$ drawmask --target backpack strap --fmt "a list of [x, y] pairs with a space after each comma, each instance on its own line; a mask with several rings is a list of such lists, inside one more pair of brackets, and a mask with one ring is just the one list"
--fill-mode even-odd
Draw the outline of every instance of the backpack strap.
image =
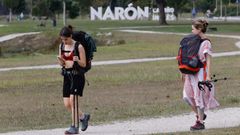
[[[84, 67], [83, 69], [76, 61], [74, 61], [73, 68], [75, 71], [78, 71], [78, 73], [83, 74], [85, 73]], [[81, 43], [77, 42], [76, 42], [74, 46], [74, 51], [73, 49], [74, 56], [78, 56], [79, 59], [79, 49], [78, 51], [79, 45]]]
[[[207, 40], [210, 42], [211, 42], [210, 39], [206, 38], [202, 39], [201, 38], [200, 44], [198, 48], [199, 51], [200, 48], [202, 43]], [[205, 64], [206, 63], [202, 63], [199, 59], [200, 67], [203, 68], [204, 68]]]
[[71, 52], [72, 51], [68, 51], [64, 50], [64, 44], [62, 42], [60, 46], [61, 54], [66, 52], [67, 53]]
[[74, 51], [73, 49], [74, 53], [74, 56], [78, 56], [79, 58], [79, 52], [78, 48], [80, 43], [78, 42], [76, 42], [74, 46]]
[[201, 43], [207, 40], [210, 42], [211, 42], [209, 38], [203, 38], [205, 39], [201, 39]]

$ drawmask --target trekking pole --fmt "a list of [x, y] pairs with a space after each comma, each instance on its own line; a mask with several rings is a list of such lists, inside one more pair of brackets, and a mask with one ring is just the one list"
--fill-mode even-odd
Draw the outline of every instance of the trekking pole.
[[215, 79], [214, 80], [215, 76], [214, 74], [212, 78], [211, 76], [211, 80], [207, 81], [200, 81], [198, 82], [198, 86], [199, 90], [204, 91], [206, 91], [204, 89], [204, 85], [208, 87], [209, 91], [211, 91], [211, 88], [214, 86], [210, 83], [212, 82], [216, 82], [220, 80], [227, 80], [227, 78], [226, 77], [222, 78]]
[[79, 129], [79, 113], [78, 104], [78, 100], [77, 89], [75, 89], [75, 98], [76, 102], [75, 100], [76, 108], [77, 118], [76, 116], [77, 122], [76, 120], [77, 124], [77, 129]]
[[[79, 115], [78, 104], [78, 100], [77, 89], [74, 89], [74, 109], [75, 107], [74, 114], [75, 114], [74, 117], [74, 127], [76, 123], [77, 126], [77, 129], [79, 129]], [[78, 74], [77, 67], [78, 64], [75, 60], [74, 62], [73, 67], [74, 71], [73, 69], [73, 75], [77, 75]], [[75, 120], [76, 118], [76, 122]]]
[[76, 121], [75, 123], [76, 116], [75, 111], [75, 92], [73, 95], [73, 124], [74, 128], [75, 126]]
[[79, 117], [78, 104], [78, 100], [77, 89], [74, 90], [73, 99], [73, 125], [76, 129], [77, 128], [78, 131], [76, 132], [79, 132]]

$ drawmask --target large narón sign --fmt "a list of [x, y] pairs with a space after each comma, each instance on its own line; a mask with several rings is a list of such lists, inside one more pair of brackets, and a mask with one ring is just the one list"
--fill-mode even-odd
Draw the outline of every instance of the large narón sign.
[[[90, 7], [90, 19], [93, 20], [141, 20], [145, 19], [145, 20], [149, 19], [151, 13], [152, 13], [151, 19], [153, 20], [157, 20], [159, 19], [158, 12], [159, 14], [159, 9], [152, 9], [152, 12], [150, 12], [149, 13], [150, 9], [149, 7], [144, 7], [144, 9], [143, 9], [139, 7], [132, 7], [130, 6], [126, 8], [125, 9], [121, 7], [115, 7], [113, 11], [112, 11], [110, 7], [107, 7], [105, 11], [103, 13], [103, 8], [101, 7], [99, 7], [96, 9], [92, 7]], [[175, 20], [175, 17], [173, 13], [175, 9], [171, 8], [167, 7], [168, 8], [165, 8], [166, 19], [169, 20]]]

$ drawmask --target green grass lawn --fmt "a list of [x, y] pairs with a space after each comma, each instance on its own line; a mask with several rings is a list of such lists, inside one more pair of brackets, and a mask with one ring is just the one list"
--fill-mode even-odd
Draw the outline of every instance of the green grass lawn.
[[[112, 28], [138, 26], [140, 27], [136, 29], [147, 30], [159, 31], [168, 32], [182, 32], [187, 33], [191, 32], [191, 21], [187, 21], [169, 22], [169, 25], [168, 25], [164, 27], [156, 28], [155, 26], [159, 26], [158, 21], [92, 21], [81, 19], [75, 19], [73, 20], [69, 19], [68, 21], [67, 19], [67, 24], [71, 24], [76, 29], [78, 29], [86, 31], [92, 33], [102, 31], [112, 31], [111, 29], [105, 30], [101, 30], [98, 28]], [[54, 33], [58, 33], [63, 26], [61, 18], [57, 20], [57, 24], [58, 23], [57, 27], [52, 27], [51, 20], [47, 20], [46, 23], [46, 27], [41, 27], [37, 26], [40, 22], [36, 20], [26, 20], [19, 22], [14, 22], [10, 23], [2, 22], [0, 20], [0, 24], [5, 24], [9, 26], [5, 27], [1, 27], [0, 35], [4, 35], [14, 33], [28, 32], [37, 31], [47, 32]], [[210, 22], [209, 23], [209, 27], [216, 27], [218, 31], [212, 32], [209, 33], [216, 33], [218, 34], [225, 33], [239, 34], [240, 31], [239, 22], [221, 22], [217, 21], [217, 22], [212, 21]], [[144, 28], [146, 27], [141, 28], [141, 26], [153, 26], [155, 27], [153, 28]]]
[[[175, 60], [164, 61], [141, 63], [136, 63], [125, 65], [121, 65], [99, 66], [93, 67], [92, 71], [87, 75], [90, 85], [85, 87], [84, 98], [80, 102], [82, 108], [86, 111], [92, 114], [91, 124], [96, 124], [108, 122], [116, 120], [124, 120], [144, 117], [165, 116], [180, 114], [185, 112], [189, 112], [190, 108], [182, 101], [182, 83], [177, 69]], [[50, 69], [46, 70], [13, 71], [7, 72], [0, 72], [0, 102], [3, 103], [0, 108], [0, 132], [19, 130], [52, 128], [69, 126], [70, 121], [69, 114], [63, 106], [62, 99], [62, 78], [59, 73], [61, 69]], [[213, 73], [220, 77], [231, 77], [228, 81], [216, 83], [216, 96], [220, 103], [222, 108], [227, 107], [240, 107], [239, 79], [240, 80], [239, 72], [240, 64], [235, 62], [240, 60], [238, 56], [229, 57], [214, 58], [214, 62]]]
[[[180, 40], [181, 40], [182, 36], [176, 35], [170, 35], [148, 34], [125, 33], [121, 32], [113, 32], [114, 38], [123, 39], [126, 41], [126, 44], [114, 46], [101, 46], [97, 48], [97, 51], [94, 56], [94, 61], [111, 60], [127, 59], [142, 58], [168, 57], [176, 57], [178, 49]], [[6, 67], [27, 66], [41, 65], [52, 64], [57, 64], [56, 58], [57, 54], [57, 50], [54, 51], [47, 54], [36, 53], [28, 55], [21, 55], [21, 54], [10, 57], [0, 58], [0, 68]], [[215, 52], [219, 52], [236, 51], [238, 48], [234, 45], [238, 40], [234, 39], [222, 38], [210, 37], [212, 43], [213, 51]]]
[[[88, 73], [87, 78], [90, 82], [90, 86], [86, 86], [84, 93], [84, 98], [80, 102], [82, 108], [86, 111], [92, 114], [91, 124], [98, 124], [118, 120], [123, 120], [147, 117], [175, 115], [191, 111], [189, 107], [182, 101], [182, 86], [175, 59], [168, 61], [162, 61], [142, 63], [137, 63], [118, 65], [96, 66]], [[62, 78], [60, 75], [60, 69], [48, 69], [44, 70], [14, 71], [4, 72], [0, 72], [0, 107], [0, 132], [35, 129], [43, 129], [64, 127], [69, 126], [70, 121], [69, 117], [70, 113], [64, 108], [62, 100]], [[108, 27], [131, 26], [158, 26], [157, 22], [149, 21], [122, 21], [118, 22], [112, 21], [97, 21], [93, 22], [85, 21], [67, 20], [79, 29], [87, 30], [91, 32], [106, 31], [110, 31], [114, 33], [114, 38], [126, 40], [126, 44], [115, 46], [104, 46], [98, 47], [98, 52], [95, 54], [94, 61], [123, 59], [136, 58], [148, 58], [157, 57], [176, 56], [181, 36], [173, 35], [141, 34], [117, 32], [113, 30], [99, 30], [98, 28]], [[240, 78], [239, 66], [240, 56], [213, 58], [213, 73], [220, 77], [231, 77], [228, 81], [216, 83], [216, 96], [220, 103], [222, 108], [227, 107], [240, 107], [240, 103], [239, 82]], [[12, 57], [0, 58], [0, 67], [32, 66], [35, 65], [56, 64], [56, 58], [57, 52], [56, 50], [47, 54], [16, 55]], [[40, 31], [51, 36], [56, 36], [62, 27], [52, 28], [49, 22], [46, 28], [38, 28], [34, 22], [27, 20], [25, 24], [13, 23], [6, 27], [1, 27], [0, 35], [3, 35], [17, 32]], [[234, 51], [238, 48], [234, 45], [237, 40], [232, 39], [211, 37], [214, 52]], [[217, 25], [220, 33], [237, 34], [239, 29], [235, 24], [227, 24], [221, 23]], [[153, 29], [157, 31], [186, 32], [190, 31], [189, 24], [170, 24], [169, 27], [173, 25], [176, 29]], [[211, 134], [218, 129], [212, 129], [202, 132]], [[233, 133], [240, 133], [239, 128], [233, 128]], [[222, 128], [222, 132], [227, 131], [230, 133], [229, 129]], [[150, 28], [143, 30], [154, 30]], [[224, 30], [219, 29], [224, 27]]]

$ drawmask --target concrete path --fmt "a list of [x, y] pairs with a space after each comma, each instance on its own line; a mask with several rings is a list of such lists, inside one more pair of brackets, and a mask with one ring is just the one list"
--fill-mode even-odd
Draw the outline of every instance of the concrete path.
[[[86, 132], [80, 132], [80, 134], [89, 135], [131, 135], [146, 134], [161, 133], [165, 133], [185, 131], [189, 131], [190, 127], [195, 121], [193, 112], [188, 114], [184, 114], [170, 117], [160, 117], [144, 119], [133, 120], [125, 121], [117, 121], [110, 124], [97, 125], [93, 126], [90, 125]], [[224, 109], [212, 111], [207, 111], [206, 113], [208, 117], [207, 118], [205, 122], [206, 129], [215, 128], [223, 128], [240, 126], [240, 108], [226, 108]], [[5, 133], [0, 134], [1, 135], [63, 135], [66, 128], [62, 129], [61, 127], [61, 129], [39, 130], [25, 131]]]
[[[166, 32], [151, 31], [137, 30], [118, 30], [118, 31], [130, 33], [139, 33], [152, 34], [156, 34], [171, 35], [181, 35], [183, 36], [189, 34], [187, 33], [182, 33]], [[207, 36], [214, 37], [227, 38], [240, 39], [240, 36], [234, 35], [228, 35], [212, 34], [207, 34]], [[240, 47], [240, 41], [238, 42], [236, 42], [235, 44], [239, 49]]]
[[0, 27], [4, 27], [8, 25], [6, 25], [0, 24]]
[[[174, 60], [177, 58], [175, 57], [161, 57], [157, 58], [150, 58], [134, 59], [118, 60], [99, 61], [93, 61], [93, 66], [106, 65], [124, 64], [132, 63], [147, 62], [157, 61], [166, 60]], [[15, 70], [24, 70], [41, 69], [45, 69], [60, 68], [60, 66], [58, 65], [41, 65], [39, 66], [30, 66], [16, 67], [4, 68], [0, 68], [0, 72]], [[240, 55], [240, 51], [235, 51], [231, 52], [215, 53], [214, 52], [213, 57], [217, 57], [230, 56]]]
[[41, 32], [29, 32], [27, 33], [16, 33], [4, 36], [0, 37], [0, 43], [5, 41], [13, 39], [17, 37], [22, 37], [20, 36], [29, 35], [38, 34]]

